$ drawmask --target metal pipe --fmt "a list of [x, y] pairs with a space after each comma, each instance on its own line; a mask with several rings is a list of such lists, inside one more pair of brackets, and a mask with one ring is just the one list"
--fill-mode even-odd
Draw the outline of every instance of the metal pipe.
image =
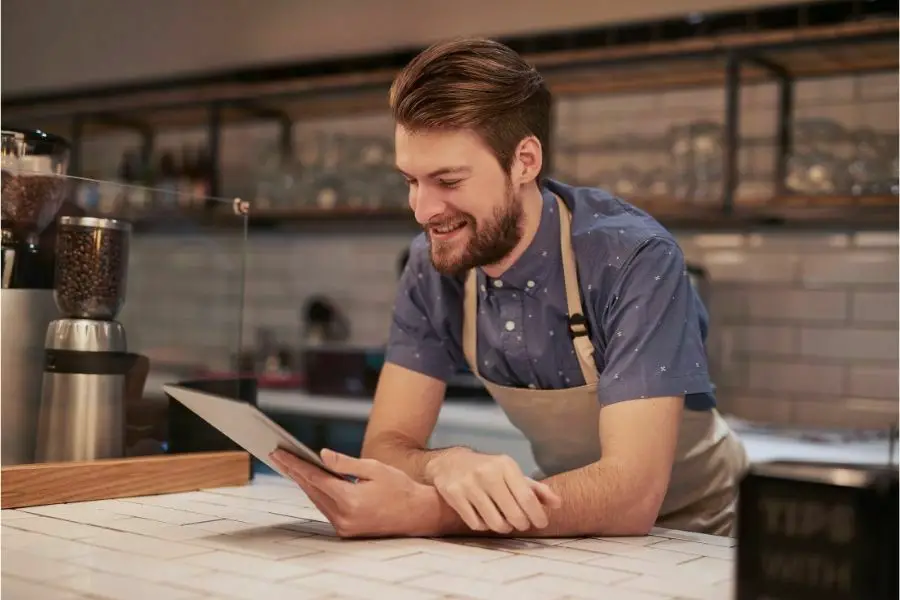
[[729, 53], [726, 64], [725, 101], [724, 161], [723, 192], [723, 211], [727, 216], [734, 213], [735, 194], [738, 186], [739, 134], [740, 104], [740, 57], [735, 53]]
[[775, 173], [775, 193], [783, 196], [787, 191], [788, 166], [792, 151], [792, 131], [794, 107], [794, 80], [786, 74], [779, 78], [778, 87], [779, 96], [777, 117], [778, 121]]

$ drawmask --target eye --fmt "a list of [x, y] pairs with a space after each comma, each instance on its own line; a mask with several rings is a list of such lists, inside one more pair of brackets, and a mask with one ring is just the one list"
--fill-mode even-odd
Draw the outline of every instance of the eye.
[[461, 180], [439, 180], [439, 182], [442, 187], [451, 189], [457, 187], [461, 182]]

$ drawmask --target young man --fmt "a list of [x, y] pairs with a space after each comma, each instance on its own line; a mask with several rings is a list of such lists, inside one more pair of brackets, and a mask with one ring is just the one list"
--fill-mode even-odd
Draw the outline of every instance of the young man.
[[[361, 460], [324, 451], [322, 456], [333, 468], [360, 478], [356, 483], [343, 482], [281, 452], [275, 457], [344, 536], [489, 534], [523, 536], [643, 535], [655, 525], [716, 534], [731, 533], [737, 484], [748, 462], [742, 445], [718, 414], [705, 358], [707, 314], [687, 275], [682, 252], [673, 237], [649, 215], [606, 192], [542, 179], [550, 123], [550, 94], [541, 75], [507, 47], [487, 40], [464, 40], [434, 45], [418, 56], [396, 78], [389, 98], [396, 125], [396, 165], [409, 181], [409, 203], [425, 232], [413, 242], [396, 301], [386, 363], [378, 385]], [[464, 448], [425, 449], [443, 401], [446, 378], [466, 365], [479, 377], [512, 422], [529, 440], [542, 474], [526, 477], [510, 457], [486, 455]]]

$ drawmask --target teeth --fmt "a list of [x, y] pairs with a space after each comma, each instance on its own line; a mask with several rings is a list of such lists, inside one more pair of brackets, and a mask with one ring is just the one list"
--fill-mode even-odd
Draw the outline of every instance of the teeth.
[[439, 227], [435, 227], [434, 230], [439, 233], [448, 233], [460, 227], [465, 223], [461, 222], [458, 222], [456, 223], [450, 224], [443, 226]]

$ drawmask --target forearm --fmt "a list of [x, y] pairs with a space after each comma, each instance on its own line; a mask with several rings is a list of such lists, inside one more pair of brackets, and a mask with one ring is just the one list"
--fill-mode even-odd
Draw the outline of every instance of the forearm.
[[381, 434], [363, 444], [361, 458], [372, 458], [401, 470], [417, 482], [429, 485], [433, 483], [429, 473], [428, 466], [431, 461], [448, 453], [469, 450], [462, 447], [454, 447], [438, 449], [430, 449], [424, 448], [412, 441], [401, 436], [390, 434]]
[[[549, 510], [549, 524], [546, 528], [515, 532], [509, 536], [522, 537], [563, 537], [593, 535], [621, 536], [646, 534], [654, 523], [660, 502], [649, 493], [617, 464], [609, 461], [601, 461], [582, 468], [554, 476], [542, 481], [562, 498], [561, 508]], [[485, 535], [484, 532], [470, 530], [454, 510], [437, 494], [430, 498], [432, 509], [431, 536]]]

